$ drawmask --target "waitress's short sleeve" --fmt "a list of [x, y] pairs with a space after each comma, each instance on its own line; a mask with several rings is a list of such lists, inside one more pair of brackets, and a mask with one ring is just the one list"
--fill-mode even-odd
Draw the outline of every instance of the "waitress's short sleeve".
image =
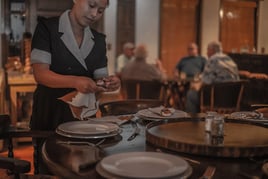
[[32, 45], [31, 58], [31, 62], [32, 64], [37, 63], [42, 63], [51, 64], [51, 42], [49, 29], [47, 25], [44, 21], [40, 20], [37, 26], [32, 39]]

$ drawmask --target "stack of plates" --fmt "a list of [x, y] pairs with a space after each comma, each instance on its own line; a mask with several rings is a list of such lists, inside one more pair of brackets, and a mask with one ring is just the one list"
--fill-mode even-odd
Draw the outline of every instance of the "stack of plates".
[[182, 118], [189, 117], [189, 116], [186, 112], [179, 110], [175, 109], [171, 116], [164, 116], [160, 115], [160, 111], [159, 113], [155, 112], [153, 112], [159, 108], [159, 107], [156, 108], [144, 109], [137, 112], [137, 115], [141, 118], [148, 120], [154, 120], [167, 119], [171, 119]]
[[144, 179], [153, 178], [163, 178], [161, 179], [170, 178], [185, 178], [189, 177], [192, 173], [192, 169], [188, 163], [180, 157], [168, 154], [156, 152], [129, 152], [125, 153], [115, 154], [104, 158], [97, 164], [96, 171], [102, 176], [106, 178], [118, 178], [116, 179], [127, 178]]
[[120, 129], [118, 125], [111, 123], [92, 123], [88, 121], [71, 121], [73, 122], [69, 122], [61, 124], [57, 127], [56, 132], [58, 134], [67, 137], [74, 138], [87, 139], [100, 138], [111, 137], [117, 135], [120, 131]]

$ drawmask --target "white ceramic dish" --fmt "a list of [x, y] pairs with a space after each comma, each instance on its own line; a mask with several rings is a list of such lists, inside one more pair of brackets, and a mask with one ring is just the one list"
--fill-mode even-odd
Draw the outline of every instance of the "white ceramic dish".
[[[96, 165], [96, 170], [102, 177], [106, 178], [121, 179], [126, 179], [123, 177], [117, 176], [110, 173], [105, 170], [101, 167], [100, 162]], [[193, 170], [191, 166], [189, 166], [189, 168], [183, 173], [179, 175], [173, 177], [169, 177], [169, 179], [185, 179], [192, 175]]]
[[101, 168], [105, 171], [113, 175], [122, 177], [133, 178], [138, 178], [142, 179], [149, 178], [166, 178], [173, 177], [184, 174], [187, 170], [189, 168], [189, 164], [183, 159], [177, 156], [172, 155], [163, 153], [153, 152], [128, 152], [124, 153], [116, 154], [103, 158], [100, 163]]
[[173, 114], [169, 116], [162, 116], [156, 113], [151, 111], [152, 110], [144, 109], [139, 111], [138, 111], [137, 115], [141, 117], [147, 118], [162, 119], [173, 119], [178, 118], [189, 117], [189, 116], [186, 112], [179, 110], [175, 110]]
[[57, 127], [57, 130], [67, 134], [82, 135], [91, 135], [108, 134], [117, 131], [119, 128], [119, 126], [115, 124], [109, 123], [91, 123], [88, 121], [71, 121], [73, 122], [69, 122], [61, 124]]
[[252, 111], [239, 111], [241, 112], [236, 112], [232, 113], [228, 116], [226, 116], [230, 119], [235, 119], [248, 121], [257, 122], [268, 122], [268, 119], [263, 117], [263, 113]]
[[59, 135], [70, 138], [81, 139], [95, 139], [106, 138], [115, 136], [121, 133], [122, 131], [122, 129], [117, 129], [119, 130], [110, 133], [98, 134], [94, 135], [90, 134], [92, 135], [84, 135], [74, 134], [64, 133], [64, 132], [57, 129], [56, 128], [56, 133]]

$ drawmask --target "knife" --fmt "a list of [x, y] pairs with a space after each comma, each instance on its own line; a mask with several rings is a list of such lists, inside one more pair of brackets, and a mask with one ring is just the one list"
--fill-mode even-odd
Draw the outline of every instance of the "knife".
[[127, 139], [127, 141], [131, 141], [132, 140], [138, 135], [139, 135], [140, 131], [140, 129], [137, 124], [137, 123], [132, 121], [132, 123], [131, 123], [134, 129], [134, 131], [131, 136]]

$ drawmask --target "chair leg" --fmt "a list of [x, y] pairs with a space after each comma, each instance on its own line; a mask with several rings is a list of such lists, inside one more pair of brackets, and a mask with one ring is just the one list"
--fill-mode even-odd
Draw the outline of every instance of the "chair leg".
[[[10, 137], [6, 140], [8, 140], [8, 157], [10, 158], [14, 158], [13, 145], [13, 141], [11, 137]], [[10, 175], [14, 174], [14, 178], [16, 179], [20, 179], [20, 174], [18, 173], [13, 173], [12, 171], [8, 170], [7, 169], [7, 174]]]
[[38, 142], [36, 138], [33, 138], [32, 141], [33, 141], [33, 145], [34, 151], [33, 155], [34, 163], [33, 161], [34, 165], [34, 174], [39, 174], [39, 164], [38, 166], [39, 162], [39, 154], [38, 156], [39, 151]]
[[15, 179], [20, 179], [20, 174], [19, 173], [15, 173], [14, 176]]
[[42, 153], [41, 155], [42, 149], [42, 145], [44, 144], [45, 140], [45, 138], [33, 138], [33, 145], [34, 151], [33, 155], [34, 161], [34, 174], [49, 174], [50, 176], [50, 173], [47, 167], [42, 158]]
[[13, 146], [13, 142], [12, 138], [8, 138], [8, 156], [9, 158], [13, 158], [14, 157]]

